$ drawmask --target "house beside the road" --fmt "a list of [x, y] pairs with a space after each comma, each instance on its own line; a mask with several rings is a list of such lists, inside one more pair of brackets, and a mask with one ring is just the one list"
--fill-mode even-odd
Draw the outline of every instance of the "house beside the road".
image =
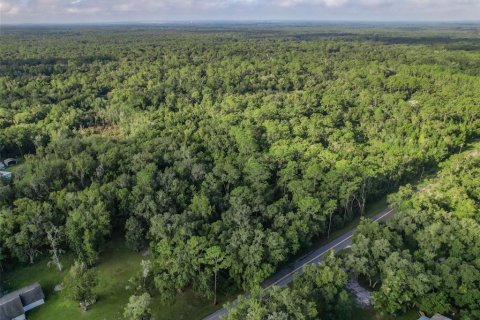
[[39, 283], [35, 283], [25, 287], [12, 292], [0, 297], [0, 320], [26, 320], [25, 312], [26, 312], [44, 303], [45, 296], [41, 287]]

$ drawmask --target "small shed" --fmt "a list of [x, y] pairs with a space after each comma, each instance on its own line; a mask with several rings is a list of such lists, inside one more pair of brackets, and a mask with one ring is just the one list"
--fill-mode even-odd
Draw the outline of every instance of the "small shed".
[[7, 167], [13, 165], [17, 163], [17, 160], [14, 158], [8, 158], [4, 160], [3, 161], [3, 162]]
[[41, 287], [39, 283], [35, 283], [25, 287], [7, 294], [0, 298], [0, 320], [22, 320], [26, 319], [25, 312], [26, 312], [44, 303], [45, 296]]
[[12, 177], [12, 173], [10, 172], [4, 171], [0, 171], [0, 178], [7, 179], [5, 180], [10, 180]]

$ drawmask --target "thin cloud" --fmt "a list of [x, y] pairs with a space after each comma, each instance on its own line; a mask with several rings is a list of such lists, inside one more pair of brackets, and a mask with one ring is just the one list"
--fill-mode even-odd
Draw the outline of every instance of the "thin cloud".
[[153, 20], [207, 20], [211, 19], [234, 20], [301, 19], [330, 20], [340, 19], [355, 20], [471, 20], [478, 20], [480, 16], [480, 0], [298, 0], [119, 0], [0, 0], [0, 23], [47, 22], [132, 21]]

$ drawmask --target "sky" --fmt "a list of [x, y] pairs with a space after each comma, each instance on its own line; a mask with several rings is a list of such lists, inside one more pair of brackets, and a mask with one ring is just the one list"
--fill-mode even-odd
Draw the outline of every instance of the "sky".
[[0, 24], [47, 23], [90, 23], [135, 22], [208, 21], [214, 20], [231, 21], [253, 20], [258, 21], [278, 20], [359, 21], [460, 21], [469, 20], [480, 21], [480, 0], [0, 0]]

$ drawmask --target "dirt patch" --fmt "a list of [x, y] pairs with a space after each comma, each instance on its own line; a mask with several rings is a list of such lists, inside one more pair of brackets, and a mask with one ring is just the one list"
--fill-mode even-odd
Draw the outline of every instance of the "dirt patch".
[[479, 156], [479, 152], [478, 149], [474, 149], [473, 151], [472, 149], [471, 156], [475, 158]]
[[117, 126], [111, 125], [109, 126], [93, 126], [79, 129], [79, 133], [85, 136], [96, 135], [94, 134], [99, 135], [107, 137], [117, 138], [118, 139], [123, 138], [123, 133], [119, 127]]
[[347, 284], [347, 290], [354, 296], [356, 301], [360, 306], [367, 307], [371, 306], [371, 292], [361, 286], [358, 282], [356, 278], [352, 277], [351, 276]]

